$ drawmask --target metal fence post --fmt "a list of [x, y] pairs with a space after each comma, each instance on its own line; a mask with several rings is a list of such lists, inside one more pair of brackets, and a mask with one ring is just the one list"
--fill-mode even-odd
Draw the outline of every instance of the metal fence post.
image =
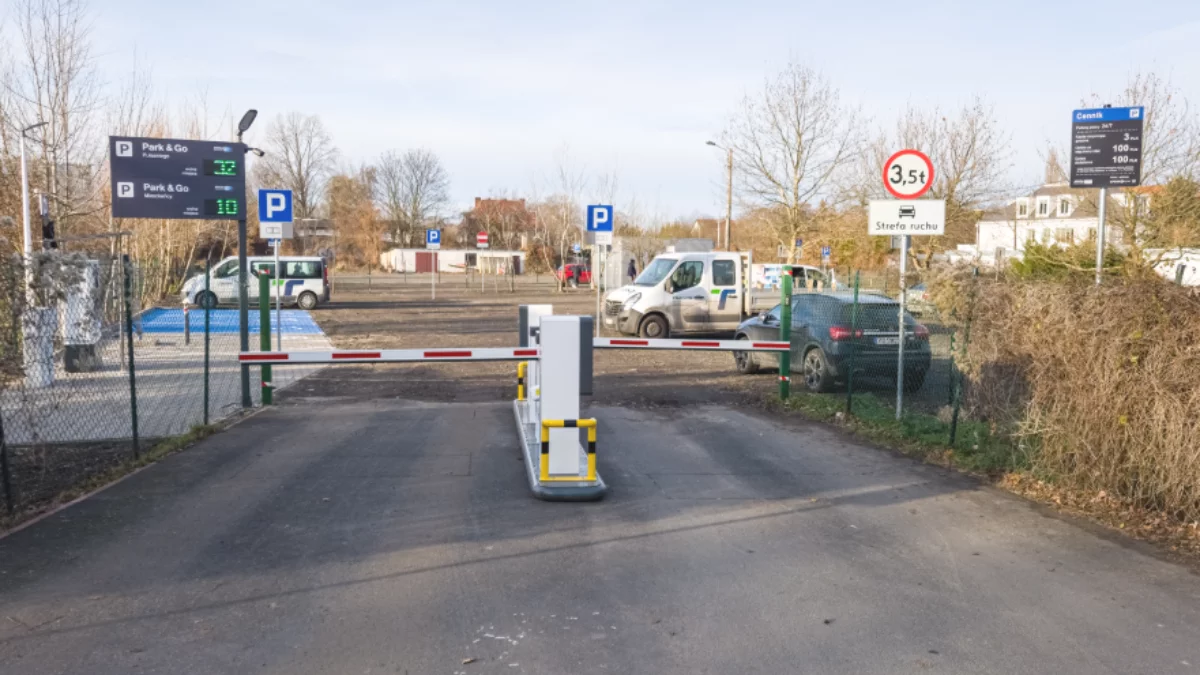
[[[270, 278], [261, 271], [258, 276], [259, 290], [260, 350], [266, 352], [271, 351], [270, 309]], [[261, 376], [262, 396], [262, 403], [264, 406], [273, 404], [272, 385], [272, 366], [263, 364]]]
[[137, 459], [140, 455], [138, 421], [138, 415], [133, 337], [132, 306], [132, 295], [130, 273], [130, 262], [128, 254], [122, 254], [122, 263], [124, 274], [125, 320], [129, 369], [130, 398], [131, 412], [131, 426], [134, 458]]
[[204, 366], [203, 381], [204, 399], [203, 422], [206, 427], [209, 423], [209, 410], [210, 398], [209, 389], [210, 383], [209, 379], [210, 373], [210, 317], [211, 293], [210, 288], [211, 266], [211, 253], [206, 259], [205, 273], [204, 317]]
[[[780, 273], [781, 295], [780, 341], [790, 343], [792, 284], [792, 269], [791, 265], [784, 265]], [[790, 393], [790, 371], [791, 357], [790, 350], [781, 351], [779, 373], [779, 393], [781, 400], [787, 400]]]
[[846, 376], [847, 395], [846, 400], [846, 415], [852, 414], [853, 377], [855, 366], [855, 359], [858, 349], [858, 345], [856, 341], [859, 302], [860, 274], [857, 270], [854, 277], [853, 298], [851, 317], [851, 338], [850, 343], [851, 347], [849, 365]]

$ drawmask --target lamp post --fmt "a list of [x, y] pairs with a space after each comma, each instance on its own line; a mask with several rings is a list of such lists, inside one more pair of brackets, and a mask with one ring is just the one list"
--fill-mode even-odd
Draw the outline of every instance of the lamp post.
[[732, 192], [733, 174], [733, 149], [721, 146], [710, 140], [705, 144], [720, 149], [726, 150], [727, 154], [727, 210], [725, 228], [725, 250], [732, 251], [731, 240]]
[[[239, 347], [242, 352], [249, 352], [248, 319], [248, 304], [247, 237], [247, 222], [244, 211], [238, 221], [238, 296], [239, 318]], [[243, 362], [240, 369], [241, 399], [243, 408], [250, 408], [253, 404], [250, 391], [250, 377], [249, 366]], [[241, 145], [243, 135], [253, 123], [257, 115], [257, 110], [249, 109], [238, 123], [237, 142]]]

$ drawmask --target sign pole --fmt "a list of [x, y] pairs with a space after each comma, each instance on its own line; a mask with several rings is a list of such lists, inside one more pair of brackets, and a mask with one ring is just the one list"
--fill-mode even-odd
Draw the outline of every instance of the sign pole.
[[436, 270], [438, 262], [437, 259], [437, 253], [436, 251], [431, 254], [432, 256], [431, 286], [431, 301], [436, 301]]
[[276, 295], [276, 321], [277, 343], [277, 351], [282, 352], [282, 334], [281, 311], [281, 301], [283, 288], [281, 282], [282, 277], [280, 265], [279, 252], [281, 247], [282, 239], [276, 239], [274, 244], [275, 252], [275, 278], [274, 282]]
[[904, 383], [904, 351], [906, 339], [904, 318], [906, 310], [907, 288], [906, 274], [907, 270], [907, 259], [909, 244], [909, 234], [901, 235], [900, 284], [900, 297], [898, 318], [899, 326], [898, 360], [897, 373], [897, 388], [896, 419], [900, 420], [902, 416]]
[[1107, 188], [1101, 187], [1099, 194], [1098, 224], [1096, 242], [1097, 247], [1096, 254], [1096, 266], [1095, 281], [1096, 285], [1101, 285], [1102, 281], [1102, 272], [1104, 264], [1105, 251]]
[[[238, 290], [239, 324], [239, 347], [242, 352], [249, 352], [248, 321], [248, 307], [247, 286], [248, 282], [247, 263], [247, 221], [242, 217], [238, 222]], [[253, 406], [250, 390], [250, 373], [248, 364], [242, 363], [240, 367], [241, 402], [243, 408], [249, 408]]]
[[600, 285], [597, 279], [597, 273], [603, 269], [600, 263], [600, 246], [597, 244], [593, 244], [593, 255], [591, 281], [595, 290], [596, 304], [596, 311], [594, 325], [595, 337], [599, 337], [599, 328], [602, 320], [601, 311], [601, 296]]

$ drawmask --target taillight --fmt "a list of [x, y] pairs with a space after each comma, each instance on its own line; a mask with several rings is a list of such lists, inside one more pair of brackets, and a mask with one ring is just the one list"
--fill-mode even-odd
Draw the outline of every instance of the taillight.
[[928, 341], [930, 336], [928, 328], [920, 324], [918, 324], [914, 327], [913, 332], [916, 338], [920, 340]]
[[[835, 341], [845, 340], [850, 338], [852, 333], [850, 328], [843, 326], [831, 326], [829, 329], [830, 338]], [[858, 329], [853, 332], [854, 337], [862, 337], [863, 333], [863, 329]]]

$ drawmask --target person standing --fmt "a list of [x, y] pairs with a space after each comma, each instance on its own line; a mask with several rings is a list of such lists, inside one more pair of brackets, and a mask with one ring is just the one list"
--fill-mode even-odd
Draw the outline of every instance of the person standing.
[[635, 279], [637, 274], [637, 270], [635, 260], [631, 258], [627, 270], [627, 275], [630, 279], [631, 283]]

